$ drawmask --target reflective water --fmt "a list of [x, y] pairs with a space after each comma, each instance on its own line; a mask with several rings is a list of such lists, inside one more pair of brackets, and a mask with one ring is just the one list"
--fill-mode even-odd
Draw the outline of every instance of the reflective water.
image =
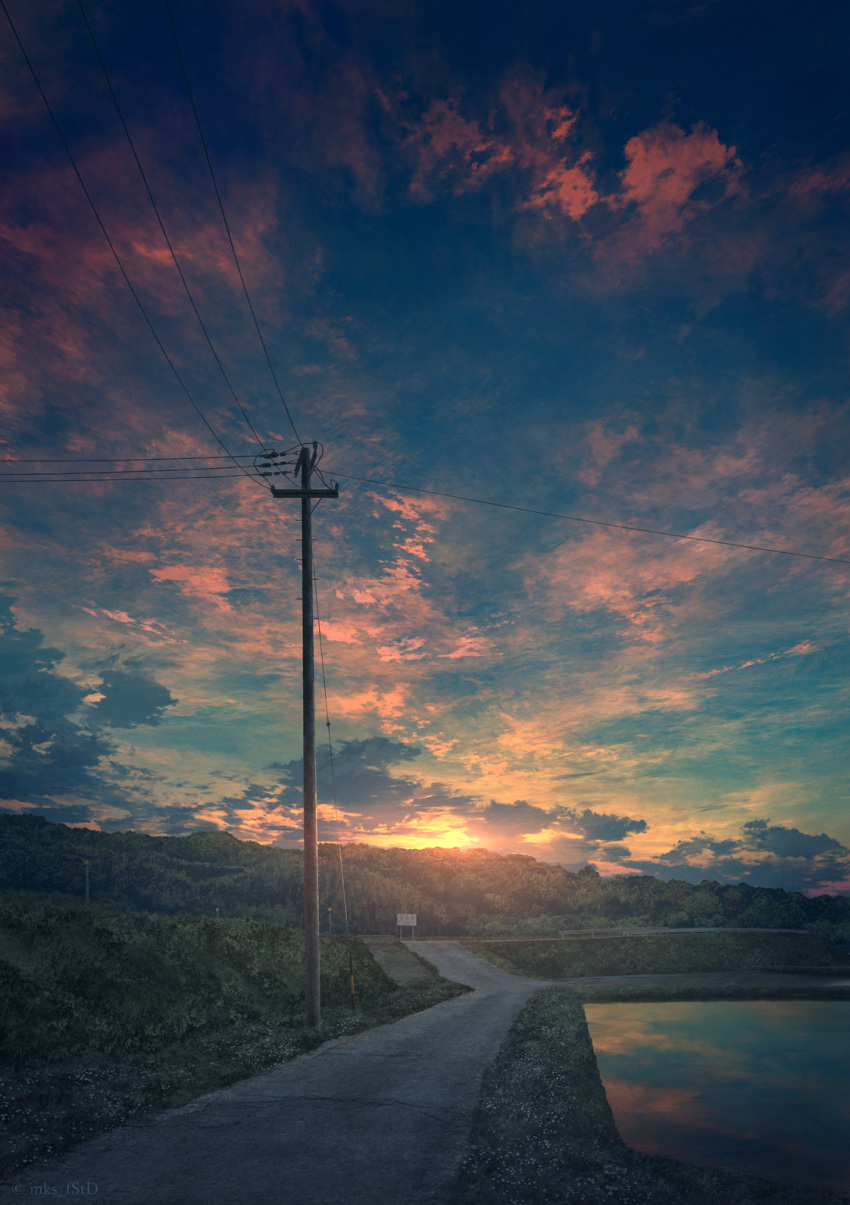
[[718, 1165], [768, 1178], [847, 1192], [850, 1184], [850, 1001], [750, 1001], [691, 1003], [586, 1005], [586, 1014], [602, 1079], [623, 1140], [632, 1148], [694, 1162]]

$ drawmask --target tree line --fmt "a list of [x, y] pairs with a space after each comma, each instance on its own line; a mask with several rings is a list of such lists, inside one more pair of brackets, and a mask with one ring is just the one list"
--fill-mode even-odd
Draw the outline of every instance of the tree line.
[[[566, 929], [622, 927], [743, 927], [808, 929], [832, 940], [850, 940], [850, 900], [739, 884], [668, 882], [644, 874], [601, 877], [591, 865], [577, 873], [519, 854], [500, 855], [481, 849], [387, 849], [356, 843], [342, 846], [342, 874], [339, 845], [319, 843], [320, 913], [323, 930], [346, 931], [353, 934], [394, 933], [398, 911], [418, 914], [417, 936], [553, 936]], [[238, 839], [225, 832], [199, 832], [184, 836], [153, 836], [132, 831], [107, 833], [50, 822], [42, 818], [0, 812], [0, 886], [80, 898], [85, 892], [85, 860], [89, 861], [90, 899], [129, 910], [269, 920], [293, 928], [303, 927], [303, 862], [301, 852]]]

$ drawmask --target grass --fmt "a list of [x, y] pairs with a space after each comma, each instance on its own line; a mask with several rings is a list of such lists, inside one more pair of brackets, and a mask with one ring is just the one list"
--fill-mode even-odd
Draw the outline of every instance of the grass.
[[765, 931], [744, 933], [721, 932], [582, 938], [575, 937], [545, 940], [479, 940], [460, 943], [473, 952], [512, 973], [548, 979], [595, 976], [715, 972], [797, 970], [813, 968], [850, 969], [850, 955], [837, 949], [824, 939], [806, 934], [782, 933]]
[[568, 987], [549, 987], [536, 993], [516, 1020], [494, 1063], [485, 1072], [465, 1160], [448, 1197], [448, 1205], [634, 1205], [835, 1205], [847, 1199], [825, 1190], [806, 1189], [633, 1151], [621, 1141], [600, 1077], [580, 998]]
[[[444, 980], [429, 966], [430, 979], [401, 989], [383, 973], [360, 938], [321, 935], [323, 1026], [320, 1034], [303, 1026], [303, 933], [266, 922], [119, 912], [106, 905], [51, 900], [29, 891], [0, 893], [0, 1176], [37, 1162], [147, 1112], [177, 1106], [298, 1055], [331, 1038], [359, 1032], [431, 1006], [469, 990]], [[350, 1010], [349, 956], [353, 962], [357, 1011]]]

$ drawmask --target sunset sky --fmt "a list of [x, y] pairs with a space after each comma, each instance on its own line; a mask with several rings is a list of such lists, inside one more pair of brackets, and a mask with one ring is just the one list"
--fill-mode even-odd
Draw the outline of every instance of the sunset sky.
[[[84, 0], [85, 14], [187, 287], [182, 285], [76, 0], [4, 0], [102, 226], [98, 223], [7, 18], [0, 13], [4, 182], [0, 207], [4, 315], [0, 336], [3, 658], [0, 808], [101, 829], [177, 834], [208, 828], [294, 847], [301, 836], [299, 503], [274, 499], [252, 468], [255, 452], [318, 439], [340, 499], [321, 502], [314, 516], [317, 577], [339, 813], [333, 807], [322, 690], [318, 690], [320, 839], [411, 847], [479, 846], [579, 868], [836, 892], [850, 892], [848, 595], [850, 591], [850, 419], [848, 396], [850, 81], [845, 65], [850, 10], [829, 0], [599, 0], [472, 3], [467, 0], [170, 0], [174, 27], [246, 287], [295, 428], [289, 423], [239, 280], [164, 3]], [[447, 498], [442, 493], [616, 524], [809, 554], [796, 557], [620, 529]], [[105, 230], [151, 324], [121, 274]]]

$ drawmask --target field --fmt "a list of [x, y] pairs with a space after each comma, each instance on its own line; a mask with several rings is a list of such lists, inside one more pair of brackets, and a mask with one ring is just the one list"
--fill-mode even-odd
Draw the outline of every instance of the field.
[[[360, 938], [321, 935], [323, 1020], [322, 1035], [303, 1027], [303, 933], [265, 922], [120, 912], [105, 904], [52, 901], [34, 892], [0, 891], [0, 1101], [0, 1175], [50, 1155], [145, 1112], [175, 1106], [288, 1059], [327, 1039], [385, 1023], [466, 991], [434, 975], [423, 984], [400, 988], [383, 973]], [[349, 958], [353, 959], [356, 1009], [350, 1009]]]
[[823, 939], [805, 934], [765, 931], [748, 933], [716, 932], [583, 938], [575, 937], [531, 941], [519, 939], [462, 941], [465, 947], [512, 973], [545, 979], [597, 976], [718, 972], [829, 969], [850, 971], [850, 956]]

